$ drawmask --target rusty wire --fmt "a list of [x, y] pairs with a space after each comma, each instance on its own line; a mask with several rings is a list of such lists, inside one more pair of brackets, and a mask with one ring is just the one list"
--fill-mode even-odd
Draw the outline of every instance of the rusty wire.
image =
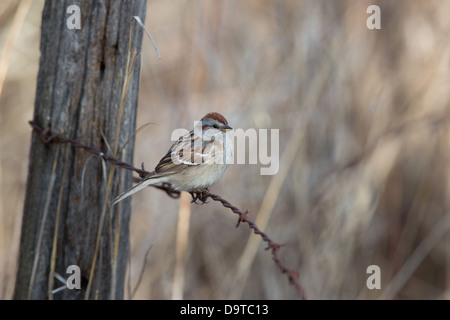
[[[248, 209], [244, 212], [221, 197], [208, 191], [199, 193], [191, 193], [193, 204], [198, 200], [204, 203], [210, 198], [221, 203], [224, 207], [228, 208], [233, 212], [239, 216], [238, 220], [236, 224], [236, 229], [242, 223], [246, 223], [253, 232], [261, 237], [263, 241], [267, 243], [267, 250], [271, 251], [273, 260], [282, 273], [287, 275], [290, 283], [296, 290], [301, 300], [306, 299], [304, 291], [298, 279], [298, 273], [295, 271], [286, 267], [279, 257], [279, 252], [282, 245], [275, 242], [264, 232], [260, 230], [254, 222], [248, 218]], [[51, 133], [50, 128], [44, 128], [34, 121], [29, 121], [31, 127], [39, 134], [42, 141], [46, 144], [53, 143], [57, 143], [61, 144], [68, 143], [77, 148], [83, 149], [90, 153], [98, 156], [110, 163], [124, 169], [136, 172], [140, 178], [134, 177], [133, 179], [136, 183], [153, 173], [145, 170], [143, 164], [141, 169], [135, 167], [125, 162], [120, 161], [112, 157], [107, 155], [94, 147], [85, 145], [77, 141], [58, 134]], [[172, 198], [180, 198], [180, 191], [174, 190], [170, 184], [153, 185], [153, 186], [164, 191]]]
[[243, 212], [238, 208], [231, 204], [229, 202], [218, 195], [208, 192], [204, 192], [203, 196], [207, 198], [209, 197], [215, 201], [221, 202], [223, 206], [229, 209], [240, 216], [236, 225], [236, 229], [240, 224], [242, 222], [247, 223], [250, 229], [252, 229], [255, 234], [260, 235], [262, 239], [266, 242], [268, 246], [265, 250], [271, 250], [273, 259], [275, 263], [283, 273], [287, 275], [291, 285], [293, 285], [298, 293], [301, 299], [306, 299], [304, 291], [298, 280], [298, 273], [295, 271], [288, 268], [283, 264], [278, 255], [280, 249], [282, 245], [275, 242], [265, 233], [259, 229], [255, 223], [247, 217], [248, 211]]
[[34, 121], [29, 121], [29, 123], [36, 132], [40, 133], [41, 140], [46, 144], [53, 143], [57, 143], [61, 144], [68, 143], [74, 146], [74, 147], [83, 149], [90, 153], [98, 156], [102, 158], [106, 161], [110, 163], [128, 170], [136, 171], [142, 179], [151, 173], [147, 171], [142, 169], [136, 168], [128, 163], [120, 161], [102, 152], [96, 148], [89, 146], [83, 144], [77, 141], [63, 136], [58, 134], [51, 133], [49, 126], [45, 129], [38, 124]]

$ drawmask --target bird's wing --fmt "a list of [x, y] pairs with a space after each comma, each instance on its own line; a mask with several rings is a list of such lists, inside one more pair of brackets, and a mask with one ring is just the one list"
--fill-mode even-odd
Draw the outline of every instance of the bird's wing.
[[205, 141], [192, 131], [190, 133], [179, 138], [171, 147], [165, 156], [160, 161], [154, 171], [159, 175], [170, 175], [181, 171], [191, 166], [197, 166], [206, 162], [209, 156], [208, 147], [210, 145], [210, 141]]

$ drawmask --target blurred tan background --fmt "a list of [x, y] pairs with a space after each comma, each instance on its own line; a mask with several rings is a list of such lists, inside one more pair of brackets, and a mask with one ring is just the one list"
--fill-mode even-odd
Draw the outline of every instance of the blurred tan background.
[[[298, 271], [307, 296], [312, 299], [448, 299], [450, 295], [450, 217], [449, 133], [450, 53], [450, 1], [256, 1], [174, 1], [152, 0], [148, 3], [146, 24], [163, 58], [158, 60], [150, 39], [144, 37], [138, 117], [138, 126], [153, 123], [138, 134], [135, 152], [135, 166], [145, 162], [147, 169], [152, 169], [171, 145], [170, 135], [175, 128], [191, 128], [194, 122], [210, 111], [222, 112], [233, 128], [280, 129], [280, 171], [275, 176], [260, 176], [261, 165], [232, 165], [213, 190], [249, 214], [274, 240], [285, 245], [279, 255], [287, 266]], [[271, 255], [245, 225], [235, 228], [236, 216], [217, 203], [183, 206], [160, 191], [149, 188], [133, 196], [133, 211], [130, 228], [132, 248], [126, 297], [137, 299], [297, 299], [297, 293], [271, 259]], [[32, 116], [39, 59], [40, 21], [44, 0], [26, 1], [3, 0], [0, 9], [0, 269], [0, 299], [11, 299], [13, 291], [31, 131], [27, 122]], [[368, 30], [366, 7], [375, 3], [381, 7], [381, 30]], [[381, 269], [381, 290], [367, 290], [368, 265], [378, 265]]]

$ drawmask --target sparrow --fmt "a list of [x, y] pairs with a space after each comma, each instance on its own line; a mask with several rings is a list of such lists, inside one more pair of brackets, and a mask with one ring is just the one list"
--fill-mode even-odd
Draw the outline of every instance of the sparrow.
[[219, 181], [226, 169], [232, 158], [233, 146], [229, 131], [232, 130], [224, 116], [216, 112], [212, 112], [205, 115], [189, 133], [179, 138], [171, 147], [166, 154], [159, 162], [153, 171], [145, 178], [137, 184], [124, 192], [118, 196], [113, 200], [112, 205], [116, 204], [126, 198], [146, 187], [152, 185], [170, 184], [173, 189], [179, 191], [186, 191], [192, 194], [208, 191], [210, 187]]

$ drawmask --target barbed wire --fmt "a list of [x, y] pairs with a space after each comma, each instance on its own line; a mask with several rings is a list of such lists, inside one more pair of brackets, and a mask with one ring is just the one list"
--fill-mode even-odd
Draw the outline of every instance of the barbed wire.
[[58, 134], [51, 133], [50, 126], [44, 129], [38, 124], [34, 121], [28, 121], [34, 130], [40, 133], [41, 140], [46, 144], [53, 143], [57, 143], [61, 144], [68, 143], [74, 146], [74, 147], [83, 149], [90, 153], [98, 156], [102, 158], [106, 161], [117, 166], [121, 167], [125, 169], [134, 171], [139, 174], [142, 179], [151, 173], [143, 169], [139, 169], [125, 162], [120, 161], [111, 156], [110, 156], [91, 146], [85, 145], [73, 139], [68, 138]]
[[[261, 231], [255, 223], [248, 218], [248, 209], [244, 212], [220, 196], [209, 192], [208, 190], [200, 193], [191, 193], [193, 204], [199, 200], [204, 203], [210, 198], [214, 201], [220, 202], [224, 206], [239, 216], [238, 220], [236, 224], [236, 229], [242, 223], [246, 223], [253, 232], [261, 237], [267, 245], [266, 249], [271, 251], [273, 260], [282, 273], [287, 275], [290, 283], [296, 290], [301, 300], [306, 299], [304, 290], [299, 281], [299, 277], [297, 272], [286, 267], [279, 257], [279, 251], [282, 246], [271, 239], [265, 232]], [[39, 134], [41, 139], [45, 144], [56, 143], [63, 144], [68, 143], [77, 148], [83, 149], [90, 153], [98, 156], [110, 163], [124, 169], [136, 172], [140, 178], [134, 177], [133, 181], [138, 182], [152, 174], [152, 172], [146, 171], [143, 164], [141, 169], [135, 167], [125, 162], [120, 161], [115, 158], [104, 153], [94, 147], [85, 145], [73, 139], [67, 138], [62, 135], [52, 133], [50, 127], [44, 128], [34, 121], [29, 121], [31, 127]], [[154, 187], [165, 191], [170, 198], [180, 198], [180, 191], [174, 190], [170, 184], [164, 183], [160, 185], [151, 185]]]

